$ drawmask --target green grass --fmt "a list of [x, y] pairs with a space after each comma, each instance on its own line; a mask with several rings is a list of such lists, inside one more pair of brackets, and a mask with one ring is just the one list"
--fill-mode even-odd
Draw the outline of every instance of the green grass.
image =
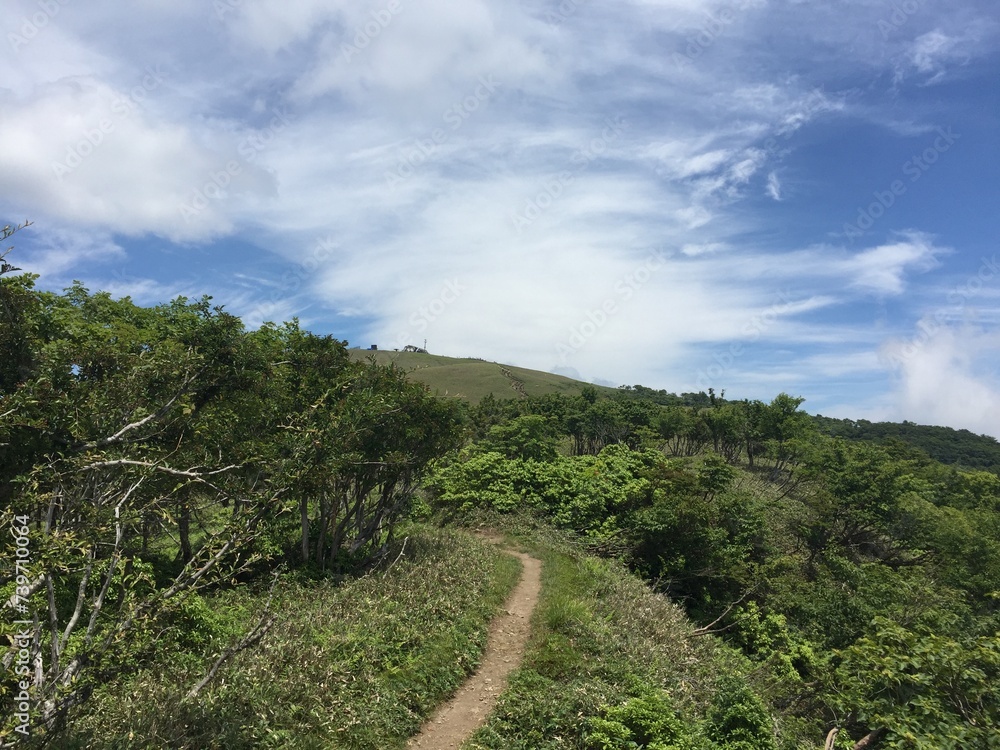
[[582, 547], [546, 527], [510, 517], [492, 516], [486, 522], [521, 540], [526, 550], [543, 560], [543, 589], [525, 664], [512, 675], [511, 684], [488, 723], [466, 746], [478, 750], [541, 750], [549, 748], [646, 747], [625, 736], [617, 743], [608, 741], [600, 729], [617, 728], [628, 735], [623, 717], [649, 713], [649, 706], [668, 706], [674, 713], [662, 720], [691, 733], [690, 743], [679, 747], [727, 747], [713, 744], [704, 735], [704, 726], [715, 707], [721, 675], [744, 673], [748, 665], [741, 657], [712, 638], [692, 636], [693, 627], [680, 607], [655, 593], [616, 562], [598, 559], [585, 553]]
[[398, 748], [477, 665], [485, 645], [487, 625], [520, 577], [520, 562], [463, 532], [411, 527], [405, 556], [389, 569], [341, 584], [286, 578], [279, 583], [273, 607], [281, 619], [261, 645], [236, 657], [196, 701], [185, 703], [181, 697], [206, 669], [216, 652], [254, 621], [266, 595], [245, 589], [223, 592], [210, 598], [188, 626], [190, 651], [163, 653], [155, 663], [98, 690], [63, 742], [64, 747], [111, 748]]
[[[533, 397], [554, 393], [578, 396], [588, 384], [559, 375], [469, 358], [454, 358], [438, 355], [380, 350], [376, 352], [360, 349], [351, 349], [350, 356], [357, 361], [364, 361], [373, 354], [377, 362], [383, 365], [392, 363], [409, 372], [411, 379], [427, 384], [437, 395], [461, 398], [475, 404], [491, 392], [496, 398], [516, 398], [520, 395], [512, 386], [512, 379], [503, 373], [503, 369], [508, 370], [514, 379], [522, 384], [523, 392]], [[615, 389], [597, 386], [598, 391], [613, 393]]]

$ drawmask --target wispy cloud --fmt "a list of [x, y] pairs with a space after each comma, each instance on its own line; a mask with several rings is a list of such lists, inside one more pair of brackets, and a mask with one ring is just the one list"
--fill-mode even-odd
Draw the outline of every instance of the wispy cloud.
[[860, 288], [880, 294], [889, 295], [899, 295], [905, 290], [906, 275], [910, 270], [921, 274], [937, 266], [937, 256], [948, 251], [934, 246], [931, 238], [924, 234], [911, 232], [901, 235], [897, 241], [868, 249], [856, 255], [845, 263], [845, 267], [853, 275], [852, 284]]
[[781, 182], [776, 172], [772, 171], [768, 176], [766, 189], [767, 193], [774, 201], [782, 201]]
[[[795, 385], [818, 379], [829, 403], [853, 376], [870, 392], [863, 369], [885, 339], [900, 335], [923, 314], [934, 279], [965, 246], [948, 212], [940, 197], [931, 204], [920, 192], [971, 185], [961, 161], [977, 142], [925, 88], [988, 69], [995, 32], [989, 0], [964, 0], [944, 10], [928, 5], [881, 28], [891, 9], [869, 0], [842, 5], [734, 0], [631, 0], [613, 6], [586, 2], [519, 4], [494, 0], [350, 3], [345, 0], [174, 2], [123, 11], [120, 0], [66, 3], [35, 38], [0, 59], [0, 211], [36, 221], [38, 241], [24, 248], [25, 260], [55, 286], [75, 276], [142, 300], [209, 292], [251, 324], [298, 315], [327, 330], [369, 343], [427, 337], [435, 351], [508, 360], [531, 367], [572, 367], [584, 377], [694, 388], [702, 359], [742, 342], [746, 352], [724, 373], [737, 387], [766, 388], [769, 375]], [[894, 178], [879, 158], [912, 137], [954, 123], [964, 146], [930, 172], [854, 247], [830, 232]], [[556, 347], [610, 302], [616, 310], [562, 361]], [[664, 262], [641, 285], [628, 282], [653, 252]], [[9, 18], [29, 17], [39, 9], [34, 0], [10, 0]], [[816, 362], [858, 362], [828, 379]], [[441, 302], [447, 284], [463, 287], [446, 305]]]

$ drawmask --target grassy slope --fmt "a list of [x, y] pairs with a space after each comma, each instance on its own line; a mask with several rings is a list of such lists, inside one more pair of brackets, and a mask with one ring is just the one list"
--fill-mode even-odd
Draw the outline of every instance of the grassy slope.
[[[469, 358], [454, 358], [431, 354], [385, 351], [372, 352], [367, 350], [352, 349], [350, 353], [353, 359], [363, 361], [373, 354], [379, 364], [394, 363], [401, 368], [410, 372], [412, 378], [426, 384], [439, 395], [463, 398], [474, 404], [490, 393], [499, 398], [510, 398], [520, 396], [512, 381], [519, 381], [526, 395], [539, 396], [551, 393], [577, 395], [589, 384], [559, 375]], [[614, 389], [595, 386], [600, 391], [614, 392]], [[512, 377], [505, 375], [503, 370], [510, 372]]]
[[[187, 650], [168, 647], [151, 665], [99, 689], [60, 747], [72, 748], [401, 748], [427, 715], [476, 667], [485, 643], [486, 627], [520, 575], [520, 563], [467, 533], [412, 526], [406, 555], [388, 570], [342, 583], [283, 580], [274, 601], [280, 622], [260, 646], [235, 658], [195, 702], [184, 703], [182, 695], [210, 665], [214, 654], [254, 623], [265, 596], [244, 589], [217, 594], [198, 615], [199, 627], [184, 623]], [[472, 748], [587, 748], [592, 719], [638, 696], [663, 695], [683, 725], [696, 729], [710, 710], [718, 675], [742, 671], [740, 658], [711, 638], [691, 638], [693, 628], [680, 607], [657, 595], [617, 564], [588, 556], [556, 532], [509, 517], [490, 517], [489, 522], [543, 560], [543, 592], [525, 665], [517, 671], [492, 720], [470, 742]]]
[[255, 623], [266, 596], [244, 590], [220, 593], [208, 601], [210, 610], [201, 614], [199, 627], [183, 624], [189, 642], [187, 651], [172, 649], [160, 655], [151, 666], [97, 690], [63, 747], [277, 748], [400, 748], [437, 704], [447, 697], [478, 664], [489, 623], [520, 576], [520, 562], [467, 534], [418, 526], [411, 530], [405, 555], [387, 571], [342, 583], [284, 580], [278, 587], [273, 608], [280, 621], [259, 647], [237, 656], [196, 700], [185, 704], [180, 698], [209, 666], [215, 653]]
[[702, 729], [718, 690], [719, 676], [745, 673], [747, 666], [743, 658], [711, 637], [692, 636], [694, 628], [681, 607], [656, 594], [617, 563], [592, 557], [571, 545], [561, 533], [509, 516], [490, 516], [487, 523], [520, 541], [528, 552], [543, 559], [543, 589], [524, 666], [513, 674], [511, 684], [487, 725], [474, 736], [467, 747], [477, 750], [542, 750], [553, 748], [631, 747], [626, 740], [610, 746], [595, 739], [593, 721], [613, 714], [631, 701], [659, 696], [666, 702], [655, 709], [659, 716], [674, 711], [678, 723], [691, 732], [690, 747], [703, 747]]

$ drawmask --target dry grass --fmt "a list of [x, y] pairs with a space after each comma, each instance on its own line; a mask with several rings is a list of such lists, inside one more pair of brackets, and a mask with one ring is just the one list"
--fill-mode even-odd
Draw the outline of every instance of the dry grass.
[[[67, 747], [276, 748], [370, 748], [374, 750], [401, 747], [432, 709], [476, 667], [485, 642], [486, 628], [520, 575], [520, 562], [466, 533], [421, 527], [411, 530], [405, 556], [389, 570], [342, 583], [285, 580], [280, 586], [274, 602], [281, 621], [258, 648], [240, 655], [196, 702], [185, 703], [180, 698], [222, 643], [197, 655], [166, 656], [129, 678], [100, 690], [65, 742]], [[262, 597], [249, 591], [222, 593], [210, 602], [213, 617], [223, 620], [222, 632], [251, 621]]]

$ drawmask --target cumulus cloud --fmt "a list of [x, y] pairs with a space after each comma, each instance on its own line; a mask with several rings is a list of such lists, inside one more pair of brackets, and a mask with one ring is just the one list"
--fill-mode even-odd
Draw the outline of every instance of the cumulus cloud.
[[1000, 350], [1000, 336], [994, 331], [966, 326], [929, 327], [929, 320], [924, 322], [910, 341], [892, 340], [883, 347], [883, 358], [893, 365], [896, 375], [893, 397], [896, 414], [912, 421], [958, 427], [1000, 438], [1000, 381], [995, 366]]
[[233, 231], [233, 203], [239, 206], [274, 193], [273, 177], [257, 167], [239, 160], [235, 140], [220, 146], [205, 142], [185, 124], [153, 119], [144, 110], [142, 102], [164, 84], [169, 73], [158, 67], [149, 67], [131, 89], [120, 89], [89, 77], [69, 78], [41, 86], [28, 97], [0, 96], [0, 189], [17, 213], [39, 212], [67, 224], [107, 228], [126, 234], [157, 233], [174, 240], [204, 239]]

